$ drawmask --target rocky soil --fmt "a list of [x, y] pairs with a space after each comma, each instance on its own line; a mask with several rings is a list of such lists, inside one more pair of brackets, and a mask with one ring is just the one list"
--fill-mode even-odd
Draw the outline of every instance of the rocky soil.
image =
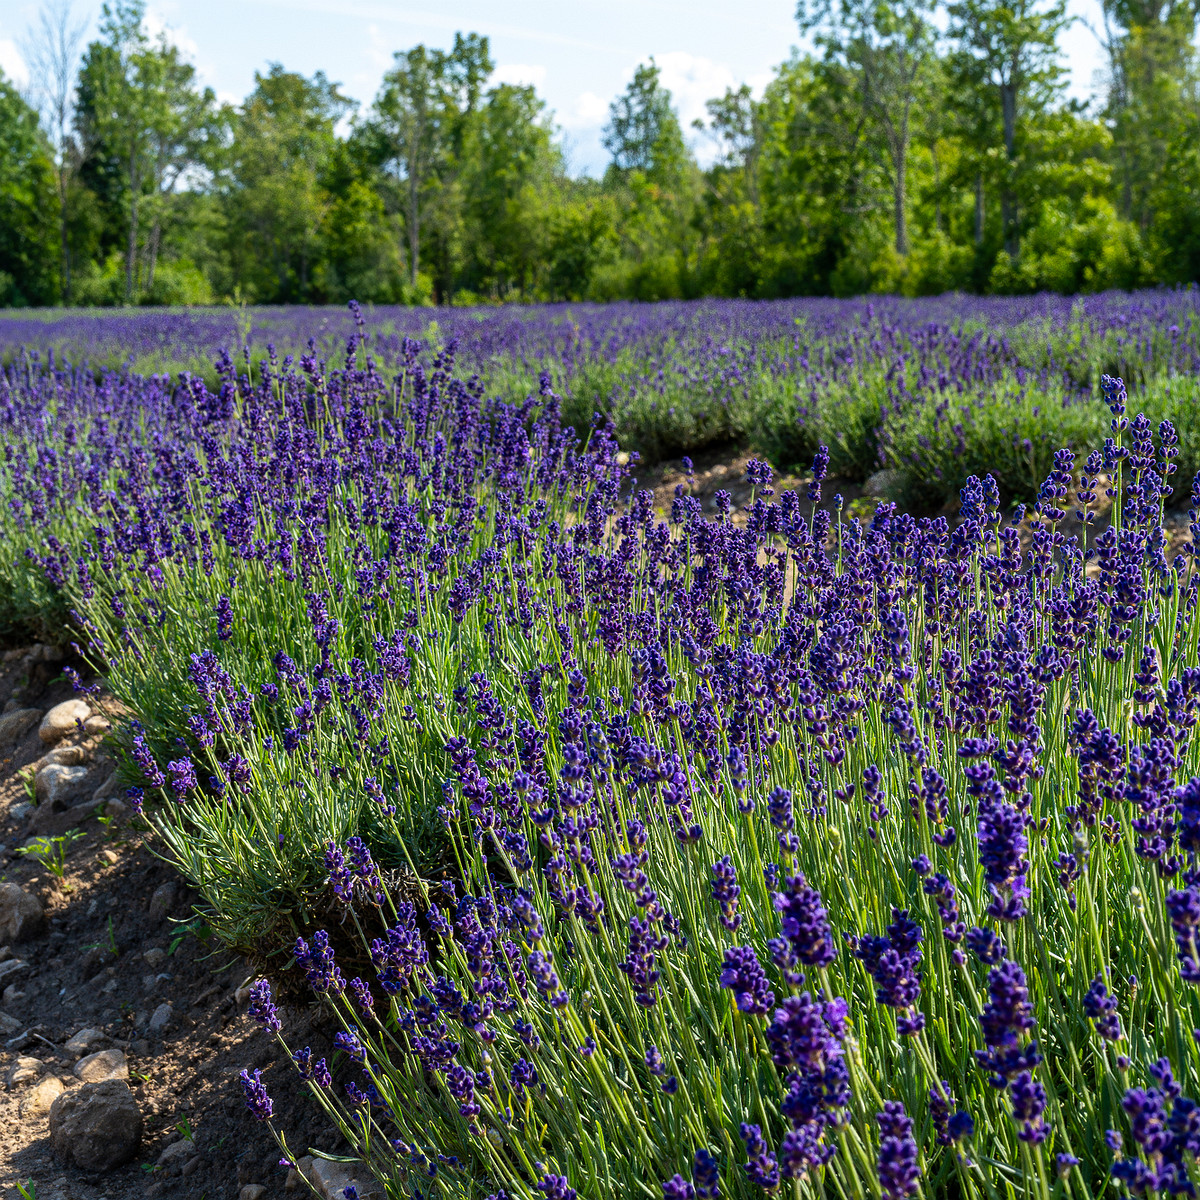
[[[295, 1155], [346, 1151], [274, 1043], [243, 1015], [254, 970], [210, 938], [194, 896], [170, 867], [156, 858], [148, 827], [127, 808], [105, 739], [117, 709], [103, 693], [80, 700], [63, 675], [64, 655], [51, 647], [35, 646], [0, 652], [0, 1081], [0, 1194], [7, 1200], [131, 1200], [135, 1197], [177, 1197], [192, 1200], [258, 1200], [311, 1194], [308, 1182], [284, 1166], [270, 1133], [246, 1113], [237, 1074], [244, 1067], [261, 1068], [290, 1148]], [[316, 1010], [288, 1013], [288, 1038], [328, 1053]], [[300, 1159], [318, 1194], [333, 1196], [350, 1177], [338, 1163]]]

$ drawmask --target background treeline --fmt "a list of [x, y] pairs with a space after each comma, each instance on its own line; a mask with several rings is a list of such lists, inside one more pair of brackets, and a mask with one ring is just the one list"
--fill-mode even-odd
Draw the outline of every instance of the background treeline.
[[533, 88], [488, 82], [494, 69], [486, 36], [458, 35], [449, 51], [419, 47], [397, 53], [370, 108], [360, 109], [320, 72], [309, 79], [273, 63], [238, 107], [219, 105], [175, 46], [147, 34], [142, 0], [115, 0], [103, 9], [98, 39], [85, 47], [66, 7], [45, 10], [31, 56], [35, 82], [25, 97], [0, 74], [0, 305], [259, 302], [264, 303], [485, 301], [900, 293], [1074, 291], [1188, 281], [1200, 277], [1200, 73], [1194, 41], [1200, 0], [1104, 0], [1107, 92], [1093, 109], [1067, 98], [1060, 37], [1068, 22], [1063, 0], [801, 0], [796, 18], [816, 52], [792, 54], [756, 101], [747, 85], [711, 100], [699, 136], [715, 140], [716, 160], [701, 170], [652, 60], [612, 104], [603, 139], [612, 159], [602, 179], [572, 177], [551, 116]]

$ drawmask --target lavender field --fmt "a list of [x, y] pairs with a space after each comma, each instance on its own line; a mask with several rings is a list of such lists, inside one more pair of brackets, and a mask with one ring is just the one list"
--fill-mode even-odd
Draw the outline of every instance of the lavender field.
[[[76, 642], [129, 712], [117, 731], [128, 798], [204, 901], [214, 934], [263, 965], [250, 1008], [388, 1196], [526, 1200], [808, 1197], [1067, 1197], [1193, 1194], [1200, 1148], [1200, 673], [1197, 293], [1184, 291], [1067, 299], [800, 302], [442, 311], [125, 313], [1, 321], [0, 622]], [[634, 485], [635, 461], [727, 442], [753, 449], [749, 504], [707, 515], [684, 481], [666, 512]], [[864, 479], [883, 467], [902, 477], [906, 506], [882, 499], [860, 518], [829, 499], [829, 478]], [[290, 1008], [318, 1001], [339, 1030], [332, 1060], [288, 1040]], [[272, 1098], [258, 1068], [241, 1076], [250, 1116], [274, 1124]], [[798, 490], [776, 486], [781, 469], [803, 472]], [[306, 1153], [276, 1129], [285, 1158]]]

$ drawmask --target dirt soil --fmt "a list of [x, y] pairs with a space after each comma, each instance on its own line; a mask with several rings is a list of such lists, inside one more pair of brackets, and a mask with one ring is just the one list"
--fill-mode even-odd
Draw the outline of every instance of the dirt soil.
[[[306, 1195], [308, 1188], [279, 1164], [281, 1154], [265, 1128], [246, 1113], [237, 1074], [243, 1067], [262, 1067], [280, 1125], [297, 1156], [312, 1148], [336, 1153], [345, 1151], [275, 1043], [243, 1014], [251, 968], [216, 945], [195, 910], [197, 898], [152, 850], [148, 828], [117, 799], [96, 804], [95, 793], [121, 795], [104, 741], [114, 707], [103, 695], [86, 697], [94, 716], [52, 747], [58, 758], [87, 769], [68, 797], [33, 805], [33, 773], [51, 749], [39, 736], [41, 714], [75, 695], [62, 673], [62, 652], [36, 645], [0, 653], [0, 714], [31, 709], [29, 729], [17, 740], [0, 742], [0, 883], [13, 882], [39, 899], [46, 915], [37, 934], [6, 945], [0, 933], [0, 1178], [4, 1200], [125, 1200], [147, 1197], [229, 1200]], [[67, 1090], [83, 1086], [73, 1071], [79, 1059], [105, 1048], [125, 1053], [130, 1087], [144, 1120], [142, 1141], [132, 1162], [94, 1177], [61, 1162], [51, 1147], [48, 1108], [59, 1079]], [[316, 1010], [289, 1013], [285, 1028], [292, 1042], [328, 1053]], [[61, 877], [21, 848], [38, 836], [65, 839], [50, 846], [63, 854]], [[83, 1030], [94, 1030], [86, 1050], [65, 1044]]]

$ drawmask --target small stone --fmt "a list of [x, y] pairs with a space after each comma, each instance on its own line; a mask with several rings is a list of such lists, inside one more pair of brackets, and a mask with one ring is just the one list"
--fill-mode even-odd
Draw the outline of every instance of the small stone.
[[355, 1186], [359, 1200], [382, 1200], [383, 1193], [370, 1175], [360, 1164], [338, 1162], [314, 1157], [307, 1176], [319, 1194], [327, 1200], [342, 1200], [345, 1188], [351, 1185]]
[[91, 714], [89, 706], [80, 699], [73, 699], [62, 702], [50, 709], [42, 720], [38, 732], [43, 744], [54, 745], [77, 728], [76, 722], [85, 722]]
[[18, 942], [35, 937], [41, 932], [45, 918], [43, 906], [36, 897], [12, 882], [0, 883], [0, 941]]
[[165, 950], [160, 947], [151, 947], [143, 952], [142, 957], [147, 964], [151, 966], [156, 966], [164, 961], [167, 956]]
[[308, 1185], [306, 1183], [313, 1161], [312, 1156], [306, 1155], [297, 1160], [295, 1165], [289, 1172], [284, 1185], [286, 1190], [306, 1189]]
[[35, 1087], [30, 1090], [20, 1104], [20, 1115], [28, 1119], [35, 1119], [47, 1116], [54, 1102], [65, 1090], [65, 1086], [59, 1078], [50, 1074], [39, 1081]]
[[99, 858], [109, 865], [115, 865], [119, 860], [119, 856], [116, 852], [109, 848], [105, 848], [100, 851]]
[[107, 1040], [107, 1036], [102, 1031], [89, 1027], [80, 1030], [65, 1042], [64, 1049], [73, 1056], [78, 1056], [83, 1054], [93, 1045], [97, 1042]]
[[97, 713], [87, 718], [84, 723], [86, 731], [90, 734], [102, 734], [108, 732], [111, 727], [107, 719]]
[[194, 1142], [189, 1139], [183, 1139], [170, 1144], [162, 1151], [157, 1160], [157, 1165], [161, 1168], [181, 1167], [195, 1155], [196, 1149]]
[[90, 754], [84, 747], [76, 745], [64, 745], [52, 749], [38, 762], [37, 767], [39, 771], [46, 766], [52, 765], [77, 766], [86, 763], [90, 758]]
[[12, 806], [9, 811], [9, 815], [14, 821], [21, 822], [25, 821], [35, 811], [35, 807], [31, 802], [23, 801]]
[[170, 912], [173, 906], [177, 889], [173, 882], [168, 882], [159, 886], [152, 895], [148, 908], [149, 919], [153, 922], [161, 922]]
[[15, 984], [11, 984], [5, 987], [2, 998], [5, 1005], [11, 1005], [24, 996], [26, 994]]
[[148, 1023], [148, 1029], [152, 1034], [161, 1035], [169, 1026], [173, 1019], [173, 1013], [170, 1003], [164, 1002], [155, 1009]]
[[0, 962], [0, 981], [11, 975], [14, 975], [28, 969], [28, 963], [20, 959], [10, 959], [4, 962]]
[[35, 779], [35, 792], [39, 806], [48, 806], [53, 809], [63, 809], [80, 798], [87, 792], [88, 769], [83, 766], [69, 766], [51, 762], [38, 772]]
[[5, 1075], [5, 1083], [10, 1090], [19, 1085], [39, 1078], [43, 1072], [44, 1065], [40, 1059], [21, 1055], [16, 1058]]
[[149, 1042], [144, 1039], [137, 1039], [130, 1044], [130, 1048], [135, 1056], [142, 1058], [150, 1057], [151, 1052], [151, 1047]]
[[14, 1033], [21, 1028], [21, 1024], [17, 1019], [0, 1010], [0, 1034], [10, 1034]]
[[98, 802], [109, 799], [115, 795], [118, 790], [118, 772], [113, 769], [93, 794], [93, 798]]
[[42, 711], [34, 708], [17, 708], [0, 716], [0, 749], [6, 749], [16, 744], [42, 717]]
[[128, 1080], [129, 1074], [125, 1053], [115, 1048], [99, 1051], [81, 1059], [74, 1067], [74, 1075], [85, 1083], [98, 1083], [114, 1080]]
[[264, 1185], [256, 1183], [244, 1185], [240, 1190], [239, 1195], [239, 1200], [260, 1200], [265, 1194], [267, 1190]]
[[130, 806], [123, 800], [115, 796], [111, 796], [105, 802], [105, 815], [111, 817], [114, 821], [121, 822], [127, 819], [131, 812]]
[[133, 1157], [141, 1140], [143, 1119], [128, 1084], [119, 1079], [82, 1086], [65, 1092], [52, 1103], [49, 1120], [51, 1144], [57, 1155], [66, 1162], [86, 1171], [106, 1171], [122, 1165]]
[[202, 1155], [196, 1155], [186, 1162], [180, 1170], [181, 1177], [188, 1177], [201, 1167], [203, 1160]]

